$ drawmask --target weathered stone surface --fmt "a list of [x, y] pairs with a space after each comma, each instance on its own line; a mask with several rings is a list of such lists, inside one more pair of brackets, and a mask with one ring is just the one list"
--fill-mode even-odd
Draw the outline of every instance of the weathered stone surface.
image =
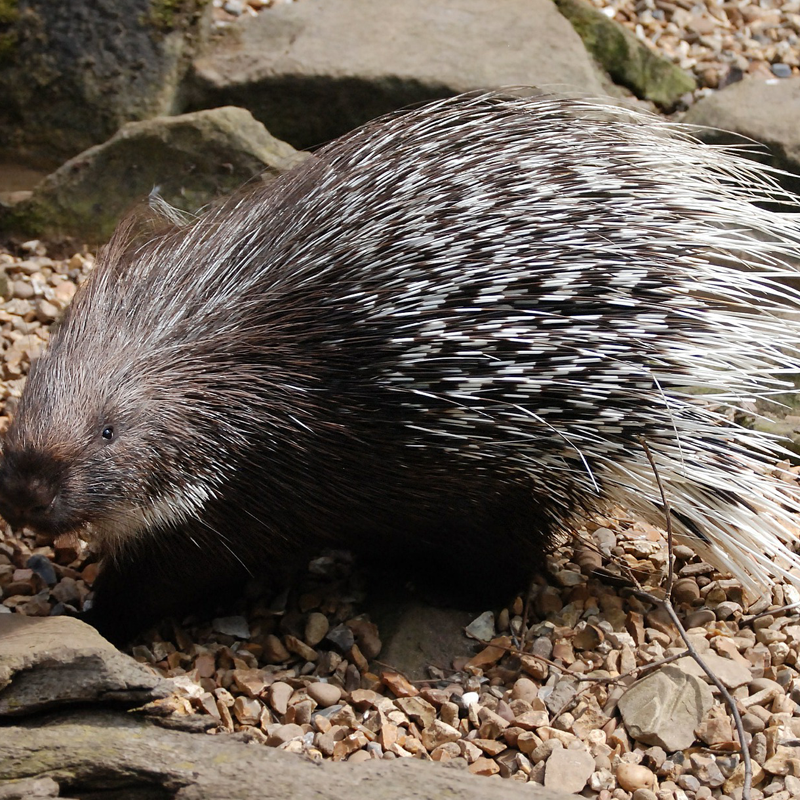
[[690, 75], [664, 58], [655, 54], [625, 28], [583, 0], [557, 0], [557, 6], [579, 34], [588, 50], [609, 74], [614, 81], [630, 89], [638, 97], [649, 100], [666, 107], [673, 107], [682, 95], [695, 89], [697, 84]]
[[546, 762], [544, 786], [548, 788], [562, 790], [575, 794], [582, 791], [594, 770], [594, 759], [588, 751], [583, 749], [562, 749], [553, 750]]
[[693, 132], [699, 139], [716, 144], [744, 143], [742, 137], [763, 144], [766, 148], [757, 153], [751, 145], [742, 154], [792, 173], [796, 177], [776, 176], [787, 188], [800, 192], [800, 78], [766, 81], [753, 78], [733, 84], [700, 100], [685, 115], [684, 122], [704, 127]]
[[17, 781], [4, 782], [0, 783], [0, 800], [29, 800], [40, 797], [58, 797], [60, 792], [59, 785], [50, 778], [38, 778], [34, 779], [21, 779]]
[[126, 125], [106, 143], [92, 147], [64, 164], [37, 186], [32, 196], [8, 209], [0, 221], [0, 227], [36, 235], [47, 233], [67, 233], [97, 242], [109, 237], [118, 222], [134, 205], [143, 201], [157, 187], [160, 195], [167, 203], [193, 213], [216, 197], [235, 190], [255, 176], [268, 180], [289, 169], [307, 156], [274, 137], [244, 109], [226, 107], [174, 117], [165, 117]]
[[179, 3], [144, 0], [67, 0], [23, 0], [2, 4], [4, 24], [0, 36], [0, 148], [61, 160], [109, 138], [123, 123], [175, 111], [177, 90], [196, 43], [205, 38], [208, 29], [210, 4], [202, 0], [183, 0]]
[[0, 716], [25, 715], [67, 703], [90, 702], [126, 702], [138, 705], [168, 695], [170, 691], [169, 685], [148, 668], [116, 650], [91, 627], [77, 619], [66, 617], [31, 618], [16, 614], [0, 615]]
[[674, 665], [667, 665], [633, 684], [620, 699], [619, 706], [628, 732], [639, 741], [659, 746], [670, 752], [690, 747], [695, 738], [695, 729], [713, 705], [713, 696], [710, 686], [695, 676], [686, 673]]
[[[703, 659], [707, 665], [728, 689], [733, 689], [746, 684], [752, 680], [751, 671], [743, 664], [730, 658], [723, 657], [711, 652], [702, 653]], [[685, 672], [692, 674], [701, 679], [706, 675], [697, 662], [691, 656], [678, 660], [675, 665]]]
[[4, 727], [0, 754], [0, 781], [44, 773], [60, 784], [79, 784], [84, 792], [119, 785], [131, 794], [158, 787], [159, 792], [183, 800], [213, 800], [234, 797], [244, 800], [315, 800], [321, 796], [333, 800], [398, 800], [413, 797], [422, 800], [456, 797], [466, 800], [567, 800], [569, 795], [532, 786], [518, 786], [511, 782], [492, 781], [416, 759], [375, 760], [353, 767], [313, 763], [273, 749], [233, 741], [228, 737], [198, 735], [158, 728], [120, 712], [74, 712], [40, 722]]
[[597, 72], [578, 36], [549, 0], [493, 0], [490, 12], [483, 0], [403, 0], [317, 0], [307, 3], [278, 4], [261, 12], [260, 17], [235, 23], [207, 54], [196, 60], [194, 85], [189, 92], [193, 108], [232, 104], [249, 108], [274, 134], [300, 148], [323, 143], [383, 113], [418, 102], [471, 90], [518, 86], [534, 86], [593, 94], [605, 94]]

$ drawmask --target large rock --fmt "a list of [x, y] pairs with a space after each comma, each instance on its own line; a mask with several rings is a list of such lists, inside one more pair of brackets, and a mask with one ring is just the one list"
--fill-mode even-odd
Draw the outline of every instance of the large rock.
[[[793, 173], [795, 177], [781, 176], [781, 182], [792, 191], [800, 192], [800, 78], [762, 80], [752, 78], [731, 85], [702, 99], [686, 113], [683, 122], [704, 127], [692, 132], [704, 141], [716, 144], [745, 144], [750, 146], [742, 153], [772, 166]], [[760, 150], [753, 142], [764, 145]]]
[[20, 0], [16, 3], [0, 3], [0, 9], [11, 7], [0, 41], [0, 147], [56, 163], [112, 136], [124, 122], [175, 112], [177, 91], [196, 44], [205, 34], [211, 4], [201, 0], [183, 0], [179, 3], [148, 0]]
[[195, 78], [190, 94], [192, 108], [231, 104], [249, 108], [274, 134], [298, 147], [309, 147], [331, 139], [383, 113], [417, 102], [465, 91], [523, 85], [592, 94], [607, 94], [595, 69], [578, 36], [549, 0], [491, 0], [444, 0], [312, 0], [265, 9], [257, 18], [236, 23], [195, 65]]
[[34, 618], [16, 614], [0, 615], [0, 717], [30, 714], [71, 703], [106, 702], [140, 704], [169, 695], [172, 688], [150, 669], [117, 650], [88, 625], [74, 618], [64, 617]]
[[440, 800], [445, 797], [470, 800], [567, 800], [571, 795], [510, 781], [493, 781], [458, 770], [415, 759], [375, 760], [365, 764], [319, 764], [267, 747], [239, 742], [229, 737], [200, 735], [157, 728], [145, 722], [117, 712], [82, 712], [9, 727], [2, 729], [3, 744], [0, 748], [0, 781], [41, 775], [54, 779], [65, 788], [80, 786], [82, 797], [116, 787], [115, 797], [174, 797], [178, 800], [285, 800], [318, 800], [323, 797], [329, 800], [408, 800]]
[[620, 699], [619, 708], [628, 731], [632, 737], [644, 743], [659, 746], [669, 753], [688, 748], [695, 739], [695, 730], [713, 704], [713, 695], [710, 687], [698, 677], [683, 671], [675, 665], [668, 665], [635, 682]]
[[307, 157], [273, 136], [244, 109], [227, 107], [173, 117], [167, 117], [127, 124], [106, 143], [92, 147], [64, 164], [36, 187], [32, 196], [0, 213], [0, 229], [34, 236], [66, 234], [79, 236], [85, 241], [102, 242], [110, 236], [119, 219], [154, 190], [169, 204], [190, 212], [196, 211], [217, 197], [236, 190], [256, 175], [269, 181]]

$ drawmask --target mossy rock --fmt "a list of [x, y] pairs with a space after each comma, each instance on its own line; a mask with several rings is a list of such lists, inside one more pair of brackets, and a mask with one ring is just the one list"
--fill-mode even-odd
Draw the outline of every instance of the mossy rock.
[[570, 22], [580, 36], [589, 52], [615, 82], [628, 88], [639, 98], [651, 101], [664, 108], [674, 107], [682, 95], [696, 89], [695, 80], [687, 73], [651, 51], [629, 31], [583, 0], [555, 0], [558, 9]]
[[0, 213], [0, 230], [7, 234], [29, 236], [75, 236], [89, 242], [99, 243], [108, 239], [119, 221], [137, 205], [143, 203], [154, 190], [170, 205], [188, 212], [195, 212], [218, 197], [235, 191], [252, 178], [269, 180], [290, 169], [307, 156], [274, 137], [245, 109], [226, 107], [195, 113], [126, 124], [106, 143], [90, 148], [64, 164], [36, 187], [31, 197], [13, 206], [5, 206]]

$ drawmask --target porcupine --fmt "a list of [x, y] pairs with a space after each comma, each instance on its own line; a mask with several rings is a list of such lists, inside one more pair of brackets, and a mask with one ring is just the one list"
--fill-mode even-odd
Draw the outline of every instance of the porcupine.
[[786, 374], [800, 372], [797, 276], [800, 230], [792, 217], [763, 208], [766, 203], [796, 204], [762, 168], [729, 152], [698, 144], [680, 127], [593, 101], [484, 95], [457, 97], [377, 120], [327, 145], [284, 177], [146, 239], [118, 231], [74, 300], [45, 352], [34, 364], [5, 442], [0, 477], [0, 511], [8, 522], [54, 535], [79, 530], [99, 543], [105, 559], [95, 586], [94, 622], [120, 640], [144, 622], [204, 594], [209, 576], [270, 575], [297, 556], [328, 544], [443, 561], [474, 584], [498, 576], [512, 582], [542, 561], [543, 549], [583, 515], [616, 503], [663, 523], [661, 499], [643, 440], [665, 485], [675, 531], [756, 591], [799, 561], [789, 550], [798, 493], [769, 470], [780, 449], [774, 438], [730, 423], [724, 410], [786, 389]]

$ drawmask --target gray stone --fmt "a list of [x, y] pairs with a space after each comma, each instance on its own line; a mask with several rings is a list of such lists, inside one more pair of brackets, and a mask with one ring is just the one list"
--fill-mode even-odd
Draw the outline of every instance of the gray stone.
[[495, 635], [495, 618], [493, 612], [486, 611], [473, 620], [465, 629], [465, 633], [472, 638], [482, 642], [489, 642]]
[[325, 142], [379, 115], [418, 102], [468, 91], [514, 86], [531, 86], [598, 95], [606, 93], [593, 63], [576, 33], [549, 0], [493, 0], [489, 11], [484, 0], [402, 0], [316, 0], [312, 2], [278, 4], [261, 12], [257, 18], [235, 22], [195, 64], [195, 77], [189, 92], [192, 109], [229, 104], [247, 107], [277, 136], [302, 149]]
[[52, 586], [58, 581], [51, 560], [40, 554], [35, 554], [30, 557], [26, 563], [26, 566], [34, 571], [47, 585]]
[[618, 705], [629, 734], [634, 738], [647, 744], [658, 745], [668, 752], [684, 749], [690, 746], [695, 739], [694, 731], [713, 704], [713, 695], [710, 687], [696, 676], [687, 673], [674, 665], [667, 665], [633, 684], [620, 699]]
[[230, 635], [242, 639], [250, 639], [250, 630], [247, 620], [242, 616], [216, 617], [212, 622], [212, 626], [213, 630], [219, 633]]
[[103, 702], [126, 702], [139, 705], [170, 694], [169, 684], [158, 677], [152, 670], [117, 650], [90, 626], [76, 619], [63, 616], [36, 618], [13, 614], [0, 616], [0, 716], [24, 715], [70, 703]]
[[179, 116], [127, 124], [106, 143], [91, 148], [67, 162], [38, 185], [31, 197], [6, 210], [0, 221], [0, 228], [34, 234], [53, 232], [70, 233], [96, 243], [110, 236], [119, 220], [135, 205], [145, 200], [155, 187], [166, 202], [186, 211], [195, 212], [218, 196], [229, 193], [256, 176], [269, 181], [307, 157], [275, 138], [245, 110], [240, 108], [220, 108]]
[[731, 85], [702, 99], [687, 112], [684, 119], [686, 123], [705, 127], [692, 132], [704, 141], [719, 144], [743, 143], [742, 137], [763, 144], [766, 148], [759, 153], [753, 153], [752, 142], [743, 142], [750, 145], [742, 154], [795, 174], [793, 178], [777, 176], [786, 187], [796, 192], [800, 190], [800, 77], [783, 80], [760, 80], [752, 78]]
[[551, 693], [545, 697], [545, 703], [547, 707], [552, 714], [559, 714], [563, 709], [569, 705], [577, 693], [577, 681], [571, 677], [562, 677], [553, 688]]

